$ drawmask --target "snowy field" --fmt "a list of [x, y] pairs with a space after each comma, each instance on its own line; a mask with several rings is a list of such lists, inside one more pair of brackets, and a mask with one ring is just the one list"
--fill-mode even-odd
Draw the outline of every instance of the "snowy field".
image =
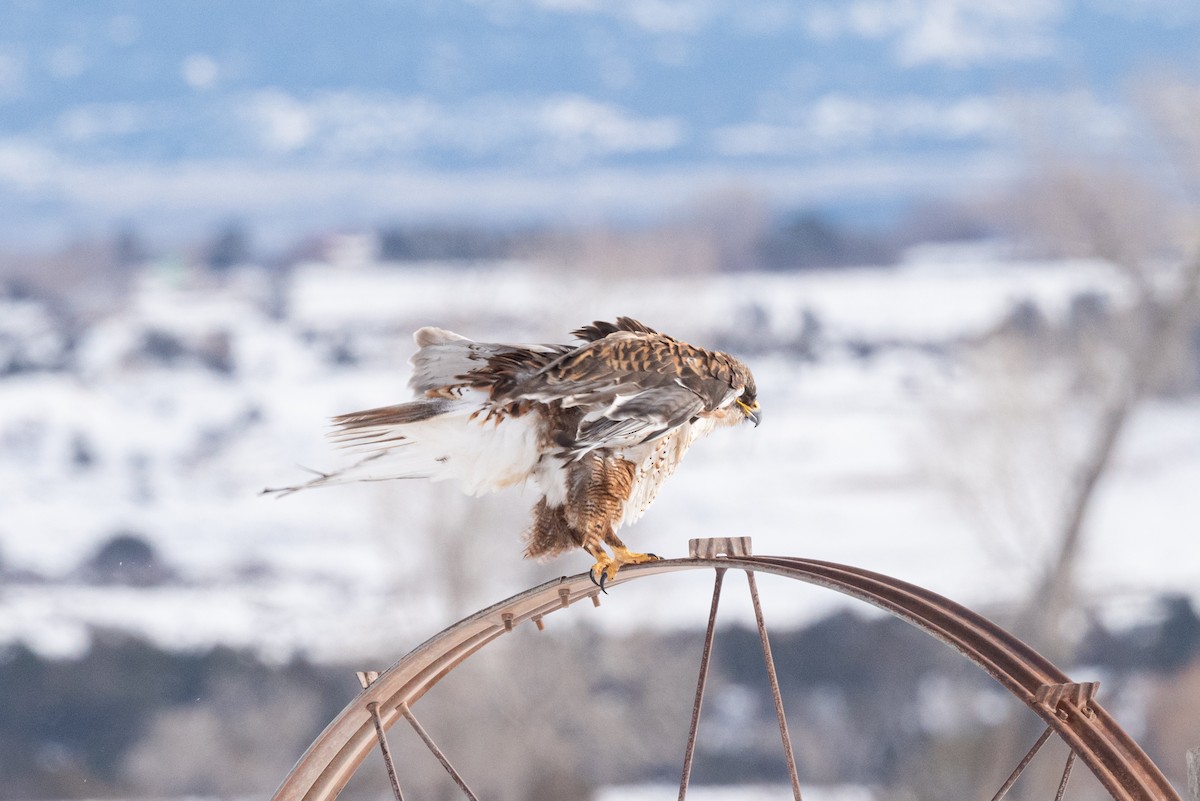
[[[622, 533], [632, 548], [683, 557], [689, 537], [751, 535], [755, 551], [845, 562], [901, 577], [985, 611], [1022, 596], [1047, 546], [1036, 530], [967, 514], [951, 486], [957, 476], [985, 477], [978, 442], [946, 448], [948, 423], [987, 390], [956, 358], [955, 344], [993, 331], [1019, 302], [1030, 301], [1050, 320], [1060, 320], [1081, 293], [1097, 293], [1119, 306], [1126, 288], [1105, 265], [1089, 262], [1013, 263], [988, 251], [927, 250], [897, 268], [777, 275], [724, 275], [686, 280], [562, 278], [522, 264], [422, 268], [302, 266], [281, 286], [252, 271], [218, 284], [176, 273], [148, 272], [125, 308], [85, 330], [72, 371], [24, 372], [0, 380], [0, 642], [25, 641], [46, 654], [73, 654], [86, 647], [92, 626], [137, 632], [169, 647], [249, 646], [278, 659], [300, 652], [323, 660], [398, 655], [460, 616], [552, 577], [584, 571], [590, 561], [581, 553], [541, 564], [522, 561], [520, 541], [532, 492], [472, 500], [443, 485], [412, 482], [335, 487], [272, 500], [258, 490], [304, 479], [298, 465], [322, 470], [343, 459], [324, 439], [329, 415], [405, 400], [411, 330], [430, 323], [475, 337], [559, 342], [580, 323], [627, 314], [694, 343], [738, 349], [755, 371], [765, 416], [762, 426], [721, 432], [694, 448], [644, 520]], [[1150, 404], [1139, 414], [1101, 491], [1082, 564], [1082, 584], [1105, 613], [1133, 616], [1155, 592], [1200, 593], [1191, 547], [1200, 505], [1200, 401], [1186, 399]], [[589, 620], [605, 625], [700, 625], [711, 576], [696, 574], [622, 585]], [[174, 578], [143, 589], [85, 581], [80, 567], [120, 531], [150, 542]], [[774, 624], [810, 619], [843, 602], [830, 592], [764, 588]], [[5, 321], [52, 350], [54, 333], [33, 308]], [[149, 334], [166, 335], [172, 347], [146, 350]], [[1051, 453], [1024, 477], [1035, 484]], [[726, 615], [748, 614], [734, 598]], [[689, 593], [695, 603], [665, 603]]]

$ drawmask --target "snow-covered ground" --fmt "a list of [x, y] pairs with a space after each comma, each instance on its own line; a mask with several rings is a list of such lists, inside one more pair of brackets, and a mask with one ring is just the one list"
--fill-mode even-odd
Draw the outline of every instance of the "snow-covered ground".
[[[1019, 597], [1033, 579], [1045, 542], [973, 519], [948, 487], [959, 455], [943, 447], [945, 418], [971, 376], [944, 346], [992, 330], [1018, 301], [1032, 301], [1050, 319], [1060, 319], [1081, 292], [1098, 292], [1119, 305], [1126, 291], [1117, 274], [1093, 262], [1009, 263], [985, 251], [946, 253], [928, 249], [900, 267], [782, 275], [701, 276], [685, 280], [566, 277], [527, 265], [300, 267], [281, 289], [250, 272], [219, 284], [174, 272], [147, 272], [126, 309], [85, 331], [74, 370], [16, 373], [0, 380], [0, 640], [22, 640], [47, 653], [74, 653], [86, 646], [90, 626], [133, 630], [171, 647], [246, 645], [281, 658], [300, 651], [321, 659], [400, 653], [467, 612], [552, 577], [588, 567], [582, 553], [539, 565], [520, 560], [520, 538], [532, 492], [472, 500], [443, 485], [409, 482], [328, 488], [275, 500], [257, 492], [304, 477], [297, 465], [321, 469], [341, 458], [323, 439], [329, 415], [404, 400], [412, 329], [434, 323], [477, 337], [560, 342], [579, 323], [626, 314], [697, 343], [741, 348], [756, 374], [765, 415], [763, 426], [721, 432], [696, 447], [645, 518], [626, 533], [631, 546], [669, 556], [685, 555], [689, 536], [752, 535], [756, 552], [799, 555], [851, 563], [904, 578], [983, 609]], [[1116, 612], [1162, 590], [1200, 593], [1200, 573], [1189, 556], [1200, 506], [1200, 400], [1156, 402], [1139, 414], [1105, 484], [1090, 526], [1081, 582]], [[702, 621], [710, 577], [690, 574], [620, 586], [593, 621], [674, 626]], [[80, 577], [79, 567], [122, 530], [152, 543], [176, 580], [144, 588], [95, 584]], [[764, 585], [774, 622], [807, 620], [842, 600], [826, 591], [805, 593]], [[32, 337], [52, 341], [44, 318], [23, 307]], [[695, 604], [662, 603], [689, 592]], [[747, 614], [734, 598], [729, 616]]]

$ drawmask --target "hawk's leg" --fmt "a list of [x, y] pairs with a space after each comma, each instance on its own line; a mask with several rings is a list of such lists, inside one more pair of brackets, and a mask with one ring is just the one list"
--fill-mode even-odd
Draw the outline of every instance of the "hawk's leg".
[[[597, 560], [589, 572], [596, 584], [603, 590], [607, 581], [614, 579], [621, 566], [656, 560], [657, 556], [630, 552], [616, 535], [615, 530], [632, 491], [636, 474], [636, 466], [633, 462], [614, 456], [594, 452], [578, 462], [572, 481], [570, 504], [567, 513], [568, 523], [580, 533], [580, 545]], [[604, 550], [604, 544], [613, 551], [612, 557]]]

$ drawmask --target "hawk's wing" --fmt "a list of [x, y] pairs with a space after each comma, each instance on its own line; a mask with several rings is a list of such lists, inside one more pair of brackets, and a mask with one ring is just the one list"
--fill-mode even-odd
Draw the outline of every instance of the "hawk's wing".
[[712, 355], [655, 332], [620, 330], [559, 356], [514, 388], [516, 397], [583, 410], [576, 430], [554, 432], [559, 443], [577, 455], [598, 448], [623, 448], [646, 442], [661, 436], [705, 413], [729, 405], [738, 394], [727, 382], [715, 377], [706, 362]]
[[554, 359], [575, 349], [567, 345], [529, 345], [477, 342], [450, 331], [433, 327], [423, 327], [413, 334], [419, 350], [409, 359], [413, 371], [408, 385], [420, 397], [453, 397], [460, 394], [468, 387], [509, 385], [538, 370]]
[[587, 412], [570, 442], [571, 449], [583, 452], [601, 447], [616, 448], [639, 444], [660, 436], [685, 423], [704, 409], [704, 401], [686, 386], [668, 386], [645, 389], [626, 388], [630, 394], [617, 394], [609, 405]]

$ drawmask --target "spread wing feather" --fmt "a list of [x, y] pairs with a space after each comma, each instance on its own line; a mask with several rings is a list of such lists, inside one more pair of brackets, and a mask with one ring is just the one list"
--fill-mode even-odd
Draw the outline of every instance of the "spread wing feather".
[[418, 330], [414, 336], [418, 349], [409, 362], [413, 368], [409, 386], [419, 396], [460, 394], [463, 387], [479, 385], [482, 372], [494, 378], [497, 364], [504, 364], [513, 374], [510, 379], [517, 380], [524, 373], [531, 373], [541, 367], [548, 361], [573, 349], [565, 345], [524, 345], [476, 342], [444, 329], [427, 327]]
[[638, 321], [625, 315], [617, 318], [615, 322], [597, 321], [582, 327], [572, 333], [578, 339], [589, 341], [596, 341], [619, 331], [626, 331], [647, 334], [657, 335], [662, 337], [666, 336]]

